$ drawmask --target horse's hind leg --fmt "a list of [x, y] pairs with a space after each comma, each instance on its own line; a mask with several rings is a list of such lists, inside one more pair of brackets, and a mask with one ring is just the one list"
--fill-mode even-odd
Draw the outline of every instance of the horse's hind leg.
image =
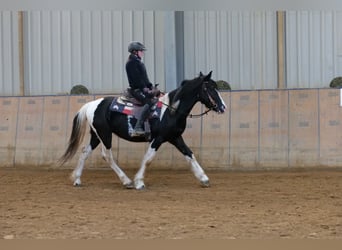
[[134, 187], [133, 183], [122, 170], [115, 162], [113, 158], [112, 149], [111, 151], [112, 143], [112, 135], [110, 132], [106, 134], [99, 131], [98, 133], [102, 140], [102, 151], [101, 149], [102, 156], [106, 162], [107, 162], [117, 175], [124, 186], [124, 187], [129, 188], [129, 189]]
[[127, 177], [127, 176], [115, 162], [113, 158], [113, 157], [111, 149], [107, 149], [104, 147], [102, 147], [102, 155], [107, 162], [117, 175], [121, 181], [124, 186], [125, 187], [129, 189], [134, 187], [133, 183], [130, 178]]
[[84, 168], [85, 162], [86, 160], [94, 149], [99, 145], [100, 141], [95, 134], [92, 129], [90, 132], [91, 136], [89, 144], [85, 146], [82, 150], [82, 152], [79, 158], [77, 166], [74, 170], [71, 175], [71, 178], [73, 182], [74, 186], [80, 186], [81, 184], [81, 176]]
[[161, 144], [161, 142], [156, 139], [155, 140], [151, 142], [147, 151], [144, 156], [143, 161], [142, 159], [141, 165], [139, 170], [135, 176], [134, 182], [136, 190], [143, 190], [145, 187], [144, 180], [144, 176], [146, 168], [152, 161], [156, 154], [156, 152], [160, 146]]

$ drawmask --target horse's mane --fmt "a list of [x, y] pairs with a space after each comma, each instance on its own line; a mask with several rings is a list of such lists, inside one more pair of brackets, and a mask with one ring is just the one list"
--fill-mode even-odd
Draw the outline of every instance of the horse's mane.
[[174, 90], [169, 93], [170, 103], [170, 104], [174, 111], [176, 110], [179, 104], [179, 101], [181, 98], [189, 93], [193, 93], [195, 89], [200, 85], [198, 84], [202, 82], [198, 80], [200, 79], [198, 78], [202, 77], [201, 75], [191, 80], [183, 80], [178, 88]]

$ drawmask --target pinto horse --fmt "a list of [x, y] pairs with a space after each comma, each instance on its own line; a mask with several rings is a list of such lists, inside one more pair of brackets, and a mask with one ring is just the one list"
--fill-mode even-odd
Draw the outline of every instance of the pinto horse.
[[[163, 143], [168, 142], [175, 146], [185, 157], [190, 164], [192, 171], [203, 187], [209, 187], [209, 179], [197, 161], [192, 151], [184, 142], [182, 135], [186, 127], [186, 120], [195, 104], [199, 102], [205, 105], [208, 111], [212, 110], [218, 113], [224, 113], [226, 106], [218, 91], [216, 82], [211, 77], [212, 71], [207, 75], [199, 74], [199, 76], [191, 80], [184, 80], [178, 88], [159, 97], [158, 102], [161, 108], [159, 117], [149, 117], [150, 133], [149, 139], [145, 136], [132, 136], [130, 132], [137, 119], [133, 116], [120, 112], [111, 111], [110, 107], [115, 97], [110, 97], [100, 98], [89, 102], [83, 105], [73, 119], [72, 131], [69, 139], [68, 146], [65, 152], [59, 160], [61, 165], [72, 158], [76, 153], [80, 144], [83, 140], [88, 122], [90, 129], [90, 140], [89, 144], [85, 146], [79, 159], [78, 164], [71, 175], [72, 180], [75, 186], [81, 185], [81, 177], [85, 161], [93, 150], [102, 142], [102, 155], [105, 160], [115, 172], [123, 184], [125, 188], [135, 188], [140, 190], [145, 188], [144, 180], [144, 176], [146, 168], [151, 162], [157, 151]], [[112, 145], [112, 133], [126, 140], [133, 142], [149, 142], [149, 146], [144, 156], [139, 169], [136, 174], [133, 182], [115, 162], [111, 151]]]

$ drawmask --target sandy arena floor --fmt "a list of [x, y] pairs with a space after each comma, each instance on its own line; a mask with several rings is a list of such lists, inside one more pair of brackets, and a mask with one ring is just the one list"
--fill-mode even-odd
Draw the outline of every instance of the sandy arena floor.
[[[0, 238], [13, 239], [167, 239], [256, 239], [301, 238], [342, 239], [342, 170], [328, 170], [257, 172], [230, 172], [206, 171], [212, 183], [210, 188], [201, 188], [190, 171], [148, 169], [145, 181], [147, 187], [145, 191], [125, 190], [112, 170], [96, 170], [84, 169], [82, 187], [73, 187], [69, 177], [72, 170], [0, 169]], [[135, 172], [130, 170], [126, 173], [132, 178]]]

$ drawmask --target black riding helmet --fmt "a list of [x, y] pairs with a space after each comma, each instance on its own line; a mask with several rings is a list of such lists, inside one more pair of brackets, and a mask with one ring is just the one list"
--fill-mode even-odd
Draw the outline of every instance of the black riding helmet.
[[133, 53], [135, 51], [144, 51], [146, 50], [145, 46], [141, 43], [136, 41], [131, 42], [128, 46], [128, 52]]

